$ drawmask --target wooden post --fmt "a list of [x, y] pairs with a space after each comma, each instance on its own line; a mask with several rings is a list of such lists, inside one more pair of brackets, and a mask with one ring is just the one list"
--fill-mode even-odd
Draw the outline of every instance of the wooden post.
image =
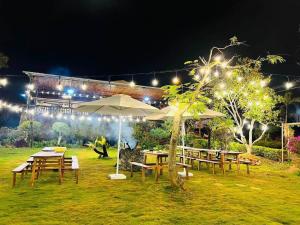
[[282, 149], [281, 160], [283, 164], [284, 158], [284, 123], [282, 123], [281, 126], [281, 143], [282, 147], [281, 145]]

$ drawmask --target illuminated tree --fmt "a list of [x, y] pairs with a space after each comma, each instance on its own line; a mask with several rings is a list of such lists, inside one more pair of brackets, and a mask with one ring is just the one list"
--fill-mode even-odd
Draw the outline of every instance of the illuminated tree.
[[[255, 60], [246, 58], [237, 60], [236, 64], [224, 75], [227, 77], [220, 82], [215, 84], [213, 88], [213, 92], [216, 98], [215, 104], [219, 110], [225, 110], [234, 122], [235, 126], [232, 130], [235, 139], [246, 146], [247, 152], [251, 154], [253, 144], [262, 139], [268, 127], [268, 124], [274, 122], [278, 117], [279, 111], [275, 110], [276, 104], [280, 102], [281, 98], [276, 95], [275, 91], [268, 86], [271, 78], [265, 78], [261, 70], [262, 62], [269, 62], [273, 64], [284, 60], [281, 57], [272, 55], [265, 58], [260, 58]], [[260, 128], [262, 133], [254, 140], [253, 132], [255, 128]]]
[[[226, 60], [224, 52], [227, 48], [244, 44], [239, 42], [236, 37], [230, 38], [230, 44], [222, 48], [214, 47], [211, 49], [207, 58], [201, 57], [198, 59], [193, 61], [189, 61], [185, 63], [190, 70], [189, 74], [193, 77], [192, 82], [186, 84], [178, 85], [179, 81], [177, 77], [173, 79], [174, 85], [170, 85], [163, 87], [166, 98], [173, 107], [178, 107], [174, 116], [170, 142], [168, 167], [169, 169], [169, 177], [171, 186], [178, 186], [176, 170], [176, 151], [180, 130], [180, 126], [182, 122], [182, 116], [187, 111], [193, 114], [196, 119], [200, 112], [204, 111], [207, 106], [212, 100], [208, 98], [210, 91], [218, 84], [220, 88], [225, 87], [226, 83], [230, 83], [228, 79], [233, 75], [237, 78], [237, 74], [243, 72], [240, 76], [246, 77], [249, 73], [248, 68], [255, 76], [262, 75], [259, 73], [254, 73], [255, 69], [251, 69], [252, 62], [248, 61], [238, 61], [236, 55]], [[250, 126], [254, 126], [255, 121], [260, 121], [263, 119], [258, 110], [252, 110], [243, 113], [248, 118], [256, 117], [250, 121]], [[284, 60], [279, 56], [268, 56], [264, 59], [253, 60], [260, 69], [261, 62], [266, 61], [273, 63]], [[241, 105], [232, 105], [237, 108], [233, 113], [236, 118], [237, 126], [243, 120], [237, 107]], [[265, 94], [268, 94], [271, 99], [273, 99], [273, 94], [271, 89], [266, 89]], [[237, 103], [242, 104], [241, 107], [250, 109], [245, 100]], [[272, 109], [274, 102], [273, 101], [268, 104], [264, 104]], [[253, 93], [249, 92], [247, 96], [252, 96], [255, 98]], [[226, 97], [225, 92], [224, 91], [220, 97]], [[274, 117], [268, 109], [268, 115]], [[227, 89], [228, 94], [232, 89]], [[255, 79], [261, 78], [260, 76]], [[258, 68], [255, 65], [254, 68]], [[266, 100], [267, 102], [272, 100]]]

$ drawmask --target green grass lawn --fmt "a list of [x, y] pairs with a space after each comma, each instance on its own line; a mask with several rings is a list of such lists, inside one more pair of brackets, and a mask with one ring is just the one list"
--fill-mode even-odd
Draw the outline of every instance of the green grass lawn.
[[[227, 172], [224, 177], [217, 169], [217, 174], [213, 175], [205, 169], [201, 171], [192, 171], [195, 176], [186, 182], [187, 191], [173, 191], [168, 187], [167, 172], [162, 176], [159, 183], [155, 183], [153, 175], [146, 178], [146, 182], [142, 184], [140, 172], [135, 173], [133, 178], [130, 178], [129, 172], [124, 172], [127, 176], [127, 180], [111, 181], [106, 178], [108, 174], [114, 172], [115, 158], [107, 160], [97, 159], [97, 155], [93, 151], [82, 149], [73, 149], [68, 151], [66, 155], [78, 155], [81, 170], [78, 185], [75, 184], [72, 172], [66, 172], [63, 184], [59, 186], [57, 173], [53, 172], [44, 173], [36, 183], [34, 189], [29, 186], [30, 173], [24, 180], [17, 179], [17, 184], [15, 188], [11, 188], [12, 177], [11, 170], [23, 162], [33, 153], [39, 149], [0, 149], [0, 224], [12, 224], [16, 225], [27, 224], [185, 224], [300, 224], [300, 177], [298, 171], [290, 169], [288, 164], [283, 165], [264, 160], [261, 166], [251, 167], [251, 176], [246, 175], [244, 166], [242, 166], [242, 174], [236, 175], [234, 166], [232, 172]], [[110, 155], [115, 155], [115, 152], [109, 151]]]

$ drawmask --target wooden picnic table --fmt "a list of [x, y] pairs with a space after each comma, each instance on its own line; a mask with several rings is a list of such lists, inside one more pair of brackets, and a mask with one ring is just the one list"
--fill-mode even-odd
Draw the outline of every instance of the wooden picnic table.
[[[187, 155], [192, 157], [194, 156], [193, 153], [195, 153], [198, 155], [195, 157], [201, 158], [201, 155], [204, 151], [207, 155], [207, 160], [213, 160], [213, 155], [216, 155], [218, 152], [220, 155], [220, 165], [222, 169], [223, 175], [225, 172], [224, 165], [228, 160], [230, 161], [229, 168], [230, 170], [231, 168], [231, 162], [233, 162], [234, 161], [237, 165], [237, 169], [238, 173], [240, 169], [240, 164], [239, 155], [243, 153], [241, 152], [234, 151], [220, 150], [206, 149], [190, 147], [184, 146], [186, 147], [180, 146], [177, 147], [183, 149], [187, 150]], [[227, 156], [233, 156], [233, 158], [232, 160], [225, 157]]]
[[33, 186], [36, 178], [38, 178], [40, 172], [45, 168], [47, 161], [48, 160], [50, 160], [58, 163], [55, 164], [50, 165], [52, 166], [54, 166], [58, 169], [59, 173], [59, 183], [61, 184], [63, 177], [64, 157], [65, 152], [50, 152], [40, 151], [42, 152], [38, 152], [30, 156], [33, 158], [32, 167], [31, 186]]
[[[166, 152], [153, 151], [145, 150], [144, 152], [143, 150], [144, 156], [144, 164], [147, 165], [149, 165], [149, 163], [147, 164], [147, 156], [155, 156], [156, 160], [155, 165], [156, 170], [155, 171], [155, 178], [157, 182], [159, 177], [159, 176], [163, 174], [163, 166], [167, 164], [166, 159], [168, 157], [168, 153]], [[164, 158], [164, 162], [163, 160]]]

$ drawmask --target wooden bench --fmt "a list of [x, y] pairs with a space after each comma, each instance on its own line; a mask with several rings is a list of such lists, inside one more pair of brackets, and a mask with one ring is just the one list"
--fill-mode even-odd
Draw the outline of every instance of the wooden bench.
[[249, 167], [251, 163], [251, 161], [247, 160], [239, 160], [240, 165], [241, 164], [245, 164], [247, 169], [247, 173], [249, 176], [250, 172], [250, 168]]
[[13, 182], [12, 186], [14, 187], [16, 183], [16, 175], [17, 173], [21, 173], [21, 177], [23, 180], [24, 176], [24, 171], [25, 173], [30, 165], [30, 163], [26, 163], [28, 162], [24, 163], [20, 165], [13, 170], [12, 169], [13, 177]]
[[130, 162], [131, 168], [131, 177], [133, 177], [133, 166], [141, 167], [142, 175], [142, 181], [146, 180], [145, 179], [145, 170], [152, 170], [154, 167], [154, 165], [147, 165], [142, 163], [134, 162]]
[[75, 172], [76, 185], [77, 183], [78, 185], [78, 180], [79, 166], [78, 160], [76, 156], [72, 156], [72, 170], [76, 171]]
[[[206, 163], [208, 168], [209, 168], [209, 164], [212, 164], [213, 174], [215, 174], [215, 166], [216, 164], [220, 165], [222, 163], [219, 161], [210, 160], [202, 159], [196, 159], [194, 160], [198, 161], [198, 170], [200, 170], [201, 164], [202, 162]], [[225, 171], [224, 170], [224, 166], [223, 164], [222, 169], [223, 175]]]
[[185, 169], [186, 174], [185, 178], [186, 176], [186, 179], [189, 179], [189, 175], [188, 177], [189, 172], [189, 168], [193, 167], [192, 166], [188, 164], [182, 163], [178, 162], [180, 163], [176, 163], [176, 165]]

